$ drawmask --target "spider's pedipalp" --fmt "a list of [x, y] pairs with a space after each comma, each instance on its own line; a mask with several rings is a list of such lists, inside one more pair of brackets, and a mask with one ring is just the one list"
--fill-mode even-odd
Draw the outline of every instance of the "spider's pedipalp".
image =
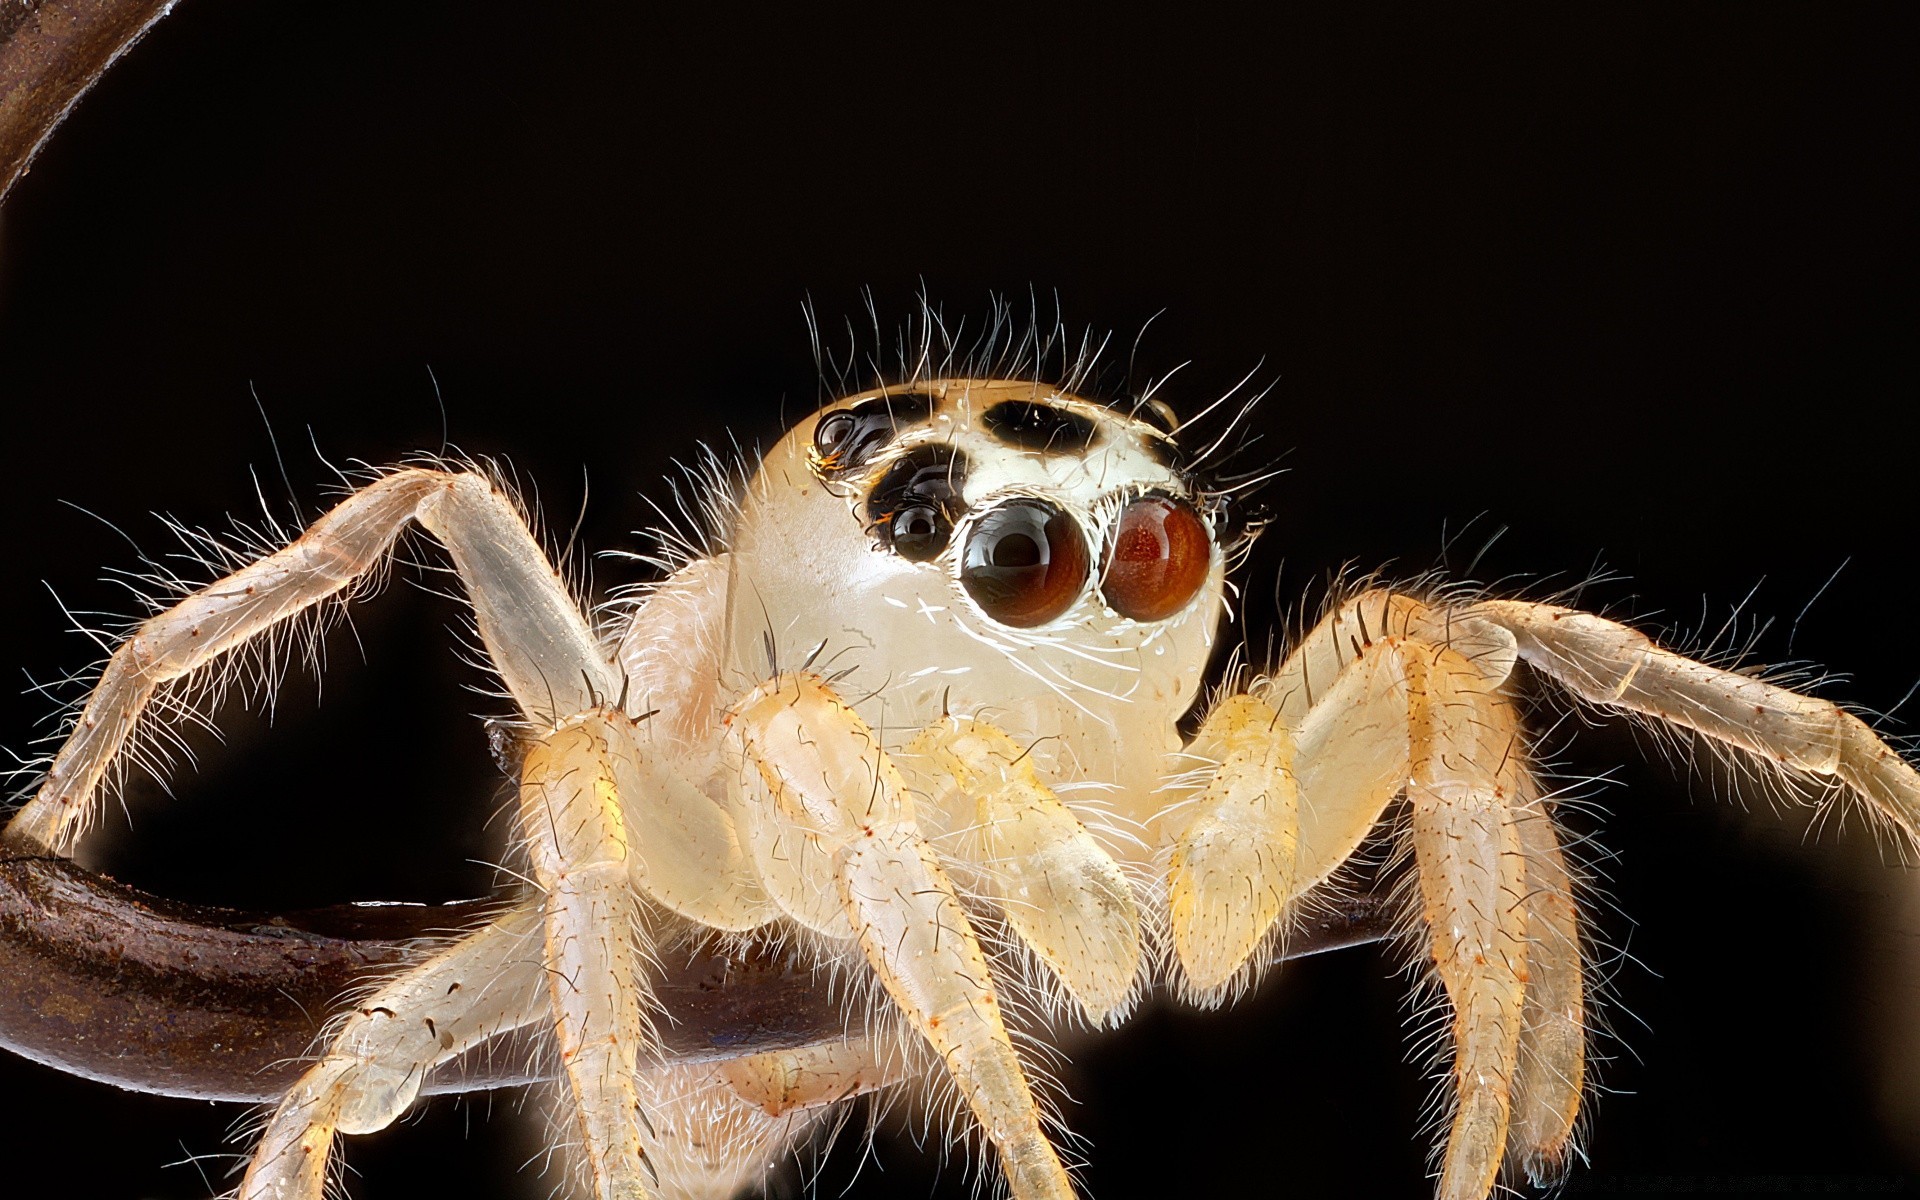
[[1015, 1200], [1072, 1200], [1067, 1174], [1044, 1131], [1030, 1083], [1003, 1020], [994, 979], [982, 946], [937, 855], [920, 831], [902, 779], [871, 729], [823, 682], [810, 676], [782, 676], [755, 690], [729, 712], [729, 719], [765, 797], [748, 809], [777, 811], [819, 845], [853, 934], [871, 967], [916, 1032], [936, 1051], [996, 1151]]
[[1006, 734], [979, 720], [951, 719], [927, 728], [905, 752], [922, 760], [923, 779], [938, 794], [951, 790], [970, 827], [954, 842], [958, 858], [974, 868], [1020, 940], [1043, 961], [1094, 1024], [1123, 1018], [1135, 997], [1141, 959], [1140, 919], [1131, 884], [1120, 866], [1078, 818], [1040, 779], [1028, 754]]

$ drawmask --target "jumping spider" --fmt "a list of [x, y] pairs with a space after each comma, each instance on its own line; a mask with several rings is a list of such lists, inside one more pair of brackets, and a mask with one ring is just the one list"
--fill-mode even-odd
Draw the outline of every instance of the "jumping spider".
[[[1580, 919], [1554, 813], [1532, 764], [1514, 678], [1519, 662], [1585, 704], [1686, 729], [1813, 785], [1850, 792], [1909, 841], [1920, 834], [1920, 777], [1864, 724], [1833, 704], [1683, 657], [1616, 622], [1553, 605], [1377, 587], [1346, 596], [1267, 670], [1237, 670], [1184, 734], [1217, 649], [1240, 532], [1162, 405], [1105, 406], [1034, 381], [938, 377], [848, 395], [795, 425], [724, 504], [718, 536], [607, 627], [589, 619], [500, 487], [473, 470], [414, 466], [374, 478], [290, 543], [147, 620], [117, 651], [12, 834], [69, 854], [98, 811], [102, 787], [156, 692], [361, 581], [416, 522], [451, 553], [491, 663], [517, 707], [521, 829], [532, 879], [510, 906], [354, 1004], [267, 1124], [239, 1190], [245, 1199], [322, 1197], [335, 1136], [383, 1129], [409, 1108], [430, 1068], [509, 1028], [549, 1025], [567, 1074], [564, 1096], [595, 1197], [726, 1196], [752, 1184], [840, 1100], [911, 1079], [953, 1089], [1020, 1200], [1074, 1195], [1016, 1037], [1025, 1020], [1113, 1023], [1160, 986], [1203, 1004], [1231, 998], [1270, 961], [1291, 920], [1395, 814], [1412, 861], [1409, 913], [1452, 1014], [1451, 1114], [1438, 1189], [1447, 1200], [1483, 1200], [1504, 1177], [1550, 1184], [1564, 1168], [1582, 1098], [1588, 1027]], [[655, 957], [713, 937], [785, 941], [876, 1014], [866, 1033], [824, 1046], [671, 1066], [655, 1059], [650, 974]]]

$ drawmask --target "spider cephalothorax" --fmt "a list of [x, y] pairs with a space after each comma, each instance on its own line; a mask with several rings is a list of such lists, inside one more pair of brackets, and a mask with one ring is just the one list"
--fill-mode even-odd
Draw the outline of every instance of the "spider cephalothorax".
[[[1107, 763], [1096, 776], [1111, 783], [1156, 774], [1156, 757], [1178, 747], [1173, 725], [1197, 695], [1219, 623], [1226, 554], [1213, 536], [1206, 492], [1176, 465], [1169, 436], [1143, 421], [1054, 389], [1006, 381], [940, 380], [849, 397], [796, 426], [768, 453], [741, 503], [730, 555], [732, 669], [743, 682], [765, 676], [767, 641], [793, 657], [808, 656], [873, 726], [903, 740], [942, 714], [988, 713], [1016, 740], [1057, 739], [1065, 726], [1104, 727], [1098, 758], [1126, 749], [1142, 771]], [[1156, 732], [1132, 739], [1113, 736], [1114, 712], [1124, 710], [1130, 729]]]
[[[1067, 1200], [1073, 1193], [1015, 1038], [1023, 1011], [1115, 1022], [1153, 985], [1204, 1003], [1234, 996], [1360, 847], [1397, 819], [1411, 874], [1407, 921], [1451, 1013], [1451, 1110], [1439, 1187], [1446, 1200], [1483, 1200], [1502, 1178], [1552, 1182], [1565, 1165], [1585, 1081], [1587, 1002], [1579, 917], [1551, 805], [1532, 765], [1513, 676], [1520, 661], [1585, 703], [1699, 734], [1788, 775], [1849, 792], [1909, 840], [1920, 830], [1920, 778], [1860, 721], [1829, 703], [1680, 657], [1619, 623], [1552, 605], [1371, 588], [1341, 600], [1278, 661], [1235, 672], [1184, 736], [1220, 628], [1232, 549], [1215, 495], [1194, 478], [1172, 428], [1047, 385], [961, 376], [866, 391], [834, 401], [790, 430], [728, 502], [713, 550], [690, 555], [606, 630], [587, 619], [508, 500], [480, 473], [415, 468], [378, 477], [291, 543], [153, 616], [120, 647], [11, 838], [68, 852], [154, 694], [375, 570], [404, 526], [417, 521], [446, 546], [472, 600], [478, 631], [528, 740], [519, 771], [529, 885], [499, 917], [431, 951], [337, 1021], [324, 1053], [275, 1110], [241, 1195], [319, 1200], [334, 1135], [382, 1128], [408, 1107], [431, 1068], [512, 1028], [549, 1027], [568, 1075], [562, 1098], [595, 1196], [724, 1196], [754, 1183], [820, 1113], [861, 1092], [914, 1081], [955, 1096], [1020, 1200]], [[656, 956], [724, 934], [787, 945], [882, 1010], [841, 1042], [691, 1064], [660, 1058], [652, 1018]]]

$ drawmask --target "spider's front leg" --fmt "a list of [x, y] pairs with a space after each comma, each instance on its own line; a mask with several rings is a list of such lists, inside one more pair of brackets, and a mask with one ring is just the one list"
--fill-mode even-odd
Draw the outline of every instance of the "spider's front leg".
[[591, 629], [514, 507], [479, 475], [410, 468], [385, 476], [336, 505], [289, 545], [199, 590], [145, 621], [116, 649], [32, 800], [12, 818], [8, 833], [68, 857], [97, 814], [100, 790], [158, 690], [207, 666], [307, 609], [349, 589], [375, 569], [408, 523], [418, 521], [448, 547], [469, 594], [489, 657], [523, 712], [549, 726], [619, 693], [620, 676], [600, 652]]
[[642, 1200], [647, 1163], [640, 1132], [638, 1070], [642, 1042], [651, 1041], [642, 963], [649, 947], [629, 878], [635, 858], [614, 760], [627, 718], [598, 710], [575, 718], [530, 746], [522, 771], [521, 822], [530, 847], [534, 877], [545, 897], [545, 957], [556, 1037], [576, 1107], [593, 1194], [603, 1200]]
[[[1005, 1027], [986, 955], [949, 878], [917, 823], [902, 777], [867, 724], [824, 683], [811, 675], [783, 675], [753, 691], [730, 711], [728, 720], [765, 789], [742, 809], [748, 819], [781, 826], [793, 843], [788, 853], [825, 866], [829, 879], [767, 874], [773, 897], [794, 917], [817, 928], [850, 932], [893, 1000], [936, 1052], [996, 1150], [1013, 1194], [1021, 1200], [1071, 1200], [1073, 1186], [1046, 1136], [1028, 1080]], [[837, 894], [842, 919], [832, 924], [805, 891], [824, 882]], [[770, 863], [781, 851], [761, 854]]]
[[1527, 768], [1515, 710], [1499, 688], [1515, 661], [1513, 638], [1485, 621], [1447, 615], [1405, 597], [1375, 591], [1353, 599], [1315, 628], [1274, 674], [1213, 710], [1188, 751], [1218, 764], [1173, 833], [1169, 888], [1171, 932], [1191, 989], [1203, 1000], [1223, 996], [1239, 972], [1260, 966], [1258, 951], [1294, 899], [1332, 874], [1361, 845], [1395, 796], [1407, 796], [1421, 910], [1435, 970], [1453, 1009], [1455, 1107], [1439, 1191], [1448, 1200], [1481, 1200], [1493, 1186], [1504, 1160], [1545, 1177], [1562, 1161], [1578, 1103], [1584, 1051], [1578, 936], [1558, 840]]
[[640, 910], [640, 894], [712, 928], [737, 931], [763, 923], [775, 913], [756, 884], [723, 810], [685, 782], [639, 731], [644, 722], [610, 709], [579, 713], [529, 745], [522, 768], [521, 826], [544, 903], [545, 962], [556, 1038], [575, 1107], [595, 1196], [609, 1200], [646, 1196], [642, 1178], [660, 1180], [651, 1160], [661, 1149], [643, 1112], [645, 1048], [653, 1044], [650, 921]]
[[[37, 795], [12, 821], [12, 833], [69, 854], [97, 808], [99, 788], [157, 690], [365, 578], [410, 521], [418, 521], [447, 548], [468, 594], [487, 655], [536, 740], [524, 794], [536, 817], [523, 823], [537, 869], [550, 891], [543, 906], [547, 949], [563, 978], [554, 988], [554, 1013], [597, 1191], [603, 1198], [643, 1196], [643, 1165], [631, 1130], [637, 1118], [631, 1063], [644, 1036], [635, 922], [622, 920], [624, 904], [613, 899], [640, 870], [627, 861], [622, 795], [640, 803], [645, 781], [623, 789], [612, 782], [623, 765], [641, 765], [641, 747], [601, 705], [622, 692], [620, 671], [602, 654], [593, 630], [514, 507], [479, 475], [416, 469], [391, 473], [344, 500], [290, 545], [185, 598], [142, 624], [115, 652]], [[685, 863], [737, 861], [717, 809], [710, 820], [679, 830]], [[324, 1179], [323, 1164], [288, 1177]], [[338, 1088], [321, 1087], [315, 1094], [343, 1104]]]

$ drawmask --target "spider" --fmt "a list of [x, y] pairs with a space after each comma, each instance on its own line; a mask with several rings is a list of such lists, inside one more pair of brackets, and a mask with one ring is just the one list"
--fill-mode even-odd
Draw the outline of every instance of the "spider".
[[[238, 1194], [320, 1200], [338, 1136], [381, 1130], [410, 1108], [429, 1070], [511, 1029], [547, 1027], [565, 1070], [558, 1100], [595, 1197], [727, 1196], [747, 1188], [848, 1096], [915, 1081], [953, 1096], [1019, 1200], [1073, 1196], [1029, 1038], [1119, 1022], [1155, 988], [1207, 1005], [1232, 999], [1258, 978], [1297, 921], [1384, 837], [1408, 855], [1407, 919], [1450, 1016], [1449, 1108], [1437, 1187], [1444, 1200], [1482, 1200], [1504, 1181], [1551, 1185], [1566, 1167], [1585, 1089], [1589, 991], [1573, 877], [1523, 719], [1522, 666], [1583, 703], [1698, 734], [1798, 781], [1852, 794], [1909, 841], [1920, 835], [1920, 777], [1860, 720], [1830, 703], [1679, 656], [1623, 624], [1563, 607], [1418, 588], [1369, 587], [1342, 598], [1277, 661], [1254, 670], [1237, 654], [1216, 693], [1204, 691], [1232, 594], [1227, 577], [1253, 531], [1160, 400], [1109, 406], [1041, 382], [960, 375], [884, 386], [839, 398], [792, 428], [737, 487], [714, 471], [715, 537], [682, 547], [666, 578], [600, 623], [570, 593], [507, 491], [475, 468], [420, 464], [376, 476], [290, 542], [147, 620], [118, 648], [10, 836], [70, 854], [156, 695], [368, 579], [411, 523], [444, 545], [464, 586], [487, 657], [508, 695], [528, 884], [504, 909], [358, 999], [266, 1122]], [[652, 980], [662, 958], [726, 941], [782, 945], [844, 992], [851, 1017], [845, 1041], [708, 1063], [661, 1061]]]

